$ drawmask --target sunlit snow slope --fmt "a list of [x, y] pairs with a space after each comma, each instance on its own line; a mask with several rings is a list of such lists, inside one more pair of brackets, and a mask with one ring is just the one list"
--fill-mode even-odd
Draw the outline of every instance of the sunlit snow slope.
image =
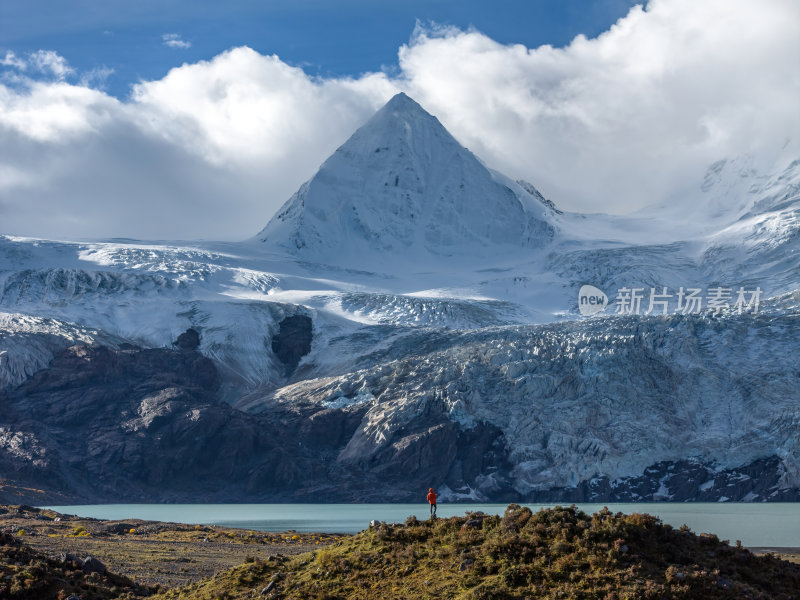
[[[411, 99], [400, 93], [338, 149], [253, 239], [240, 243], [57, 242], [0, 236], [0, 391], [14, 389], [46, 366], [59, 350], [75, 344], [169, 348], [189, 328], [199, 333], [199, 352], [215, 361], [222, 375], [221, 399], [256, 415], [294, 404], [312, 412], [346, 410], [358, 415], [357, 426], [345, 432], [334, 458], [337, 468], [364, 470], [379, 478], [392, 464], [444, 488], [451, 498], [547, 497], [547, 493], [571, 497], [776, 499], [800, 487], [797, 422], [800, 418], [800, 375], [793, 363], [800, 332], [800, 161], [787, 162], [769, 174], [754, 170], [744, 157], [717, 162], [680, 209], [676, 204], [627, 217], [563, 213], [526, 181], [516, 182], [488, 168]], [[692, 315], [614, 315], [619, 288], [715, 288], [762, 290], [758, 311], [723, 310]], [[588, 283], [607, 293], [611, 306], [588, 319], [578, 313], [578, 289]], [[484, 441], [491, 460], [464, 459], [471, 434]], [[310, 317], [310, 350], [294, 340], [307, 321], [289, 319], [294, 316]], [[432, 461], [447, 460], [448, 469], [432, 469]], [[763, 471], [764, 477], [744, 473], [745, 467]], [[672, 481], [676, 471], [696, 474]]]

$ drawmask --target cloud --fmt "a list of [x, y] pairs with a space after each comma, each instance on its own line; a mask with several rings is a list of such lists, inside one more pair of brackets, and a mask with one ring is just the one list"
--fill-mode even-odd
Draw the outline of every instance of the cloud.
[[208, 61], [173, 69], [162, 80], [137, 84], [129, 102], [122, 102], [96, 89], [67, 83], [29, 81], [23, 88], [0, 87], [0, 227], [3, 233], [49, 237], [107, 237], [240, 239], [252, 235], [337, 146], [395, 91], [382, 74], [355, 79], [313, 81], [301, 69], [289, 66], [273, 56], [263, 56], [248, 48], [235, 48]]
[[84, 87], [91, 87], [104, 90], [107, 79], [115, 72], [114, 69], [104, 66], [99, 66], [81, 74], [80, 77], [80, 85]]
[[597, 39], [577, 38], [566, 48], [502, 45], [477, 32], [440, 35], [421, 29], [400, 52], [400, 66], [411, 92], [444, 122], [461, 140], [491, 164], [513, 175], [531, 179], [558, 202], [573, 209], [625, 212], [682, 192], [685, 185], [693, 185], [710, 161], [742, 153], [773, 153], [790, 137], [799, 142], [798, 120], [793, 116], [800, 90], [800, 6], [796, 2], [773, 0], [755, 5], [746, 1], [653, 0], [645, 9], [637, 7]]
[[58, 79], [63, 79], [68, 75], [72, 74], [74, 71], [68, 64], [65, 58], [59, 55], [55, 51], [49, 50], [39, 50], [29, 55], [28, 60], [28, 64], [45, 75], [51, 75]]
[[15, 53], [11, 51], [7, 51], [4, 57], [0, 61], [0, 65], [7, 67], [11, 67], [15, 69], [21, 70], [25, 70], [27, 67], [27, 62], [17, 57]]
[[255, 234], [284, 200], [375, 110], [398, 90], [406, 91], [443, 122], [457, 138], [497, 170], [532, 181], [560, 206], [573, 210], [625, 212], [693, 191], [708, 164], [723, 157], [753, 152], [766, 166], [786, 146], [799, 154], [800, 124], [795, 115], [800, 89], [800, 8], [794, 0], [704, 0], [652, 0], [645, 8], [637, 7], [596, 39], [578, 38], [563, 48], [500, 44], [480, 32], [420, 26], [399, 52], [396, 73], [369, 73], [355, 78], [313, 77], [273, 56], [264, 56], [248, 48], [234, 48], [209, 60], [174, 68], [160, 80], [138, 83], [127, 101], [120, 101], [84, 83], [67, 83], [79, 78], [57, 54], [22, 60], [11, 52], [0, 64], [17, 71], [38, 70], [44, 77], [0, 86], [0, 232], [48, 237], [111, 237], [240, 239]]
[[275, 56], [263, 56], [248, 48], [236, 48], [207, 61], [172, 69], [162, 80], [138, 84], [133, 90], [132, 97], [138, 114], [146, 116], [147, 123], [141, 126], [151, 128], [154, 134], [181, 146], [215, 164], [245, 164], [251, 161], [270, 164], [307, 151], [314, 145], [320, 145], [331, 151], [397, 89], [383, 74], [365, 76], [359, 79], [338, 79], [316, 80], [306, 75], [302, 69], [288, 65]]
[[186, 41], [182, 40], [179, 34], [175, 33], [168, 33], [162, 35], [163, 44], [171, 48], [175, 48], [186, 49], [191, 47], [191, 42]]
[[54, 51], [50, 50], [38, 50], [38, 51], [30, 53], [24, 58], [18, 56], [12, 51], [7, 51], [5, 55], [0, 61], [0, 65], [12, 69], [23, 72], [28, 71], [33, 71], [48, 78], [54, 78], [58, 80], [62, 80], [74, 73], [74, 69], [70, 67], [66, 59]]

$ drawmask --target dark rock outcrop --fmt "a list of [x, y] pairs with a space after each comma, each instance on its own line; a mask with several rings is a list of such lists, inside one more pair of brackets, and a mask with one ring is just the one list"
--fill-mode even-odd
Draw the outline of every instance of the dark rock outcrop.
[[18, 452], [0, 452], [0, 472], [34, 487], [60, 491], [77, 500], [110, 501], [227, 498], [238, 498], [242, 485], [256, 473], [274, 473], [283, 467], [270, 458], [286, 444], [287, 436], [282, 429], [234, 410], [215, 396], [220, 380], [213, 362], [195, 352], [158, 349], [117, 350], [104, 347], [74, 346], [57, 355], [50, 366], [7, 395], [6, 403], [15, 412], [14, 428], [32, 438], [40, 449], [30, 457], [42, 456], [37, 462]]
[[719, 469], [716, 465], [704, 463], [698, 460], [665, 461], [649, 466], [640, 476], [621, 478], [611, 481], [606, 475], [582, 482], [574, 488], [558, 488], [534, 492], [525, 496], [527, 501], [561, 502], [660, 502], [777, 501], [797, 501], [800, 497], [797, 490], [781, 485], [783, 471], [780, 459], [776, 456], [763, 458], [735, 468]]
[[179, 335], [177, 339], [173, 344], [176, 347], [181, 350], [188, 351], [194, 351], [200, 346], [200, 336], [198, 331], [193, 328], [189, 328], [183, 333]]
[[305, 315], [298, 314], [284, 318], [279, 324], [279, 332], [273, 336], [271, 345], [273, 351], [284, 366], [286, 376], [292, 375], [302, 357], [310, 352], [313, 334], [311, 318]]
[[322, 449], [335, 450], [344, 446], [354, 434], [362, 419], [363, 411], [357, 408], [345, 408], [343, 409], [324, 409], [313, 413], [302, 423], [299, 433], [299, 439], [306, 440], [309, 445]]

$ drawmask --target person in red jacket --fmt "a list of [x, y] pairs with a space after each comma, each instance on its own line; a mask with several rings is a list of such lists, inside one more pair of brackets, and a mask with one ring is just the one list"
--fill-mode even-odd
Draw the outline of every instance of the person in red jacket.
[[427, 499], [430, 505], [430, 513], [432, 517], [436, 517], [437, 501], [437, 494], [435, 493], [433, 488], [429, 488], [429, 491], [427, 495]]

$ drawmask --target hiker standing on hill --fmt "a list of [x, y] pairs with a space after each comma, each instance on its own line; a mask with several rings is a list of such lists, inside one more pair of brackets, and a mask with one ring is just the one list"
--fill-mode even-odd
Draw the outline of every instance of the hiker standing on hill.
[[430, 513], [432, 517], [436, 518], [437, 502], [437, 494], [435, 493], [433, 488], [429, 488], [429, 491], [427, 495], [427, 499], [430, 505]]

